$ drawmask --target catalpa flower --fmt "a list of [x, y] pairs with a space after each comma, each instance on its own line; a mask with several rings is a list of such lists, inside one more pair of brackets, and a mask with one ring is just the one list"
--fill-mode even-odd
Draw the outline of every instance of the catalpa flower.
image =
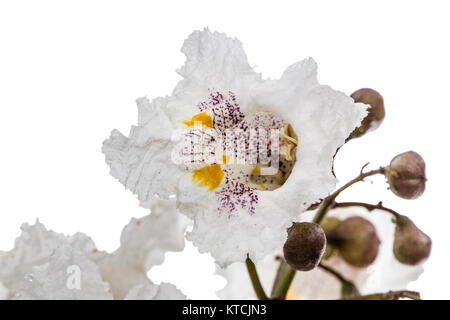
[[0, 252], [0, 299], [183, 299], [187, 298], [174, 286], [166, 283], [158, 285], [152, 283], [146, 274], [151, 267], [163, 263], [165, 252], [182, 250], [184, 246], [184, 233], [189, 221], [176, 211], [174, 200], [159, 200], [151, 215], [138, 219], [132, 219], [122, 232], [120, 247], [111, 254], [98, 250], [91, 239], [82, 233], [78, 233], [72, 236], [67, 236], [48, 230], [39, 221], [33, 225], [23, 224], [21, 236], [16, 239], [14, 248], [8, 252]]
[[[395, 225], [392, 220], [392, 215], [382, 210], [375, 210], [369, 213], [366, 209], [356, 208], [348, 209], [335, 209], [329, 212], [327, 216], [337, 218], [341, 220], [356, 216], [360, 216], [370, 221], [374, 226], [380, 241], [379, 253], [375, 261], [369, 267], [359, 268], [349, 265], [335, 252], [328, 258], [322, 260], [322, 264], [334, 270], [345, 279], [353, 283], [362, 295], [406, 289], [409, 283], [418, 279], [423, 271], [423, 264], [411, 266], [400, 263], [395, 258], [393, 252]], [[342, 299], [342, 284], [338, 278], [322, 268], [318, 267], [308, 272], [297, 272], [287, 295], [287, 299], [303, 299], [307, 300], [316, 299]], [[241, 263], [235, 263], [225, 269], [218, 268], [218, 273], [227, 279], [227, 285], [217, 293], [221, 299], [256, 299], [245, 265]], [[259, 275], [266, 292], [270, 292], [282, 255], [281, 249], [268, 256], [257, 265]]]
[[311, 57], [289, 66], [279, 80], [264, 79], [250, 67], [240, 41], [206, 29], [193, 32], [185, 42], [182, 49], [187, 58], [186, 63], [177, 72], [183, 77], [169, 97], [161, 97], [150, 101], [145, 98], [138, 99], [138, 122], [127, 137], [115, 129], [104, 143], [103, 150], [112, 175], [139, 197], [142, 206], [150, 206], [154, 193], [163, 198], [176, 196], [178, 210], [194, 220], [194, 227], [187, 237], [203, 252], [210, 252], [221, 266], [246, 259], [248, 254], [254, 262], [281, 247], [286, 239], [286, 230], [301, 212], [333, 190], [337, 181], [332, 173], [333, 155], [366, 114], [366, 106], [341, 93], [317, 82], [317, 65]]

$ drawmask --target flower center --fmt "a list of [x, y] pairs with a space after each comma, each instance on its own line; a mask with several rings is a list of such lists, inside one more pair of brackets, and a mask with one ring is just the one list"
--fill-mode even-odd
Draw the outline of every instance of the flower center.
[[[290, 175], [295, 164], [298, 144], [298, 138], [291, 125], [272, 112], [260, 111], [245, 115], [241, 110], [233, 93], [211, 92], [209, 99], [198, 105], [200, 113], [194, 115], [189, 119], [182, 121], [188, 128], [184, 136], [184, 142], [181, 153], [185, 158], [186, 169], [192, 171], [192, 180], [197, 186], [206, 187], [208, 191], [216, 191], [219, 203], [219, 212], [225, 211], [229, 214], [243, 210], [253, 214], [259, 200], [257, 191], [269, 191], [278, 189], [285, 183]], [[199, 164], [204, 166], [198, 169]]]
[[267, 112], [259, 112], [249, 116], [243, 120], [241, 127], [250, 131], [250, 136], [246, 155], [254, 160], [257, 155], [257, 163], [251, 163], [244, 168], [240, 168], [244, 176], [240, 178], [251, 188], [259, 190], [266, 190], [271, 191], [279, 188], [286, 182], [292, 171], [295, 161], [295, 156], [297, 149], [298, 139], [291, 125], [287, 123], [274, 114]]

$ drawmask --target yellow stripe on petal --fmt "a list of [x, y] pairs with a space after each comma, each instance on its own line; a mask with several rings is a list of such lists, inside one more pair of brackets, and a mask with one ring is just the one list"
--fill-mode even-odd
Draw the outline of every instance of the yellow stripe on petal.
[[204, 187], [208, 187], [208, 191], [211, 191], [217, 188], [220, 184], [224, 176], [224, 174], [219, 164], [214, 164], [216, 165], [211, 165], [198, 169], [193, 170], [193, 174], [192, 178], [194, 183], [198, 183], [199, 186]]
[[188, 126], [194, 126], [196, 122], [201, 122], [202, 125], [207, 127], [209, 128], [213, 128], [213, 121], [210, 115], [207, 114], [207, 112], [203, 112], [193, 116], [191, 119], [182, 121], [182, 123]]
[[225, 164], [229, 163], [230, 159], [230, 156], [224, 155], [223, 154], [222, 159], [223, 164]]
[[255, 165], [252, 170], [251, 173], [254, 174], [260, 174], [260, 169], [258, 165]]

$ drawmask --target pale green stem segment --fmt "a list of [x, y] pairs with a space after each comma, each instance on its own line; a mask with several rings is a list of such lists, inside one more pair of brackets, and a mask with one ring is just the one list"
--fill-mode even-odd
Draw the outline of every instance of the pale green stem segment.
[[321, 268], [327, 272], [332, 275], [338, 280], [341, 282], [341, 298], [344, 299], [352, 298], [356, 296], [360, 296], [360, 294], [357, 288], [354, 283], [344, 278], [342, 275], [332, 268], [327, 266], [320, 263], [319, 266]]
[[255, 265], [249, 257], [247, 257], [246, 261], [246, 265], [250, 278], [252, 284], [257, 297], [260, 300], [266, 300], [268, 299], [262, 286], [259, 277], [257, 273], [256, 267]]
[[293, 278], [295, 277], [296, 271], [287, 264], [283, 258], [280, 258], [280, 265], [278, 269], [277, 274], [273, 286], [271, 295], [272, 299], [284, 300], [292, 282]]

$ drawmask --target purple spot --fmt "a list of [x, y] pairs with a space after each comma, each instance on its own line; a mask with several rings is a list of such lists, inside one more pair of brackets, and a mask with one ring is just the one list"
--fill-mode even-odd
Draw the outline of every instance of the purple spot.
[[219, 213], [225, 212], [229, 215], [236, 213], [239, 208], [247, 211], [251, 215], [255, 214], [256, 206], [258, 202], [258, 197], [257, 192], [244, 184], [226, 177], [224, 186], [220, 192], [216, 192], [219, 200], [219, 205], [218, 209]]
[[245, 115], [241, 111], [235, 96], [232, 92], [228, 92], [225, 96], [221, 93], [210, 90], [211, 92], [207, 101], [202, 102], [198, 104], [198, 108], [199, 108], [201, 112], [206, 111], [210, 111], [213, 116], [213, 125], [216, 130], [223, 132], [227, 129], [234, 127], [244, 119]]

